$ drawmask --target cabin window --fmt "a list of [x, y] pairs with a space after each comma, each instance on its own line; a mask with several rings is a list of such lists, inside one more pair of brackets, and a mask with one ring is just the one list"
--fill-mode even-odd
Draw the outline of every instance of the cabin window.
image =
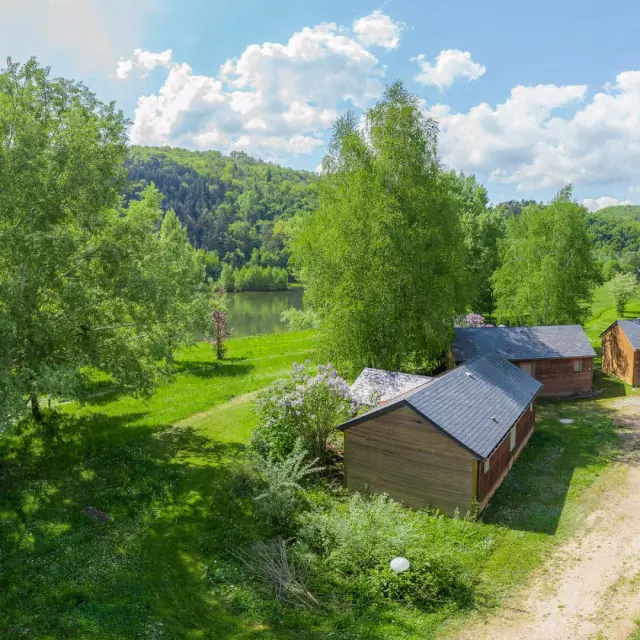
[[489, 459], [486, 459], [484, 462], [484, 472], [485, 474], [489, 472], [490, 468], [490, 463]]
[[510, 433], [510, 441], [509, 450], [512, 451], [515, 449], [516, 443], [516, 426], [515, 424]]
[[573, 371], [577, 373], [582, 371], [582, 360], [574, 360], [573, 363]]

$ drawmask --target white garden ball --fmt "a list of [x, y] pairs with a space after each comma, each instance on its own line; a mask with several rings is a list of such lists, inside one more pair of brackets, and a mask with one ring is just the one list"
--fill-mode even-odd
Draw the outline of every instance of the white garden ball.
[[406, 571], [410, 567], [410, 563], [406, 558], [402, 557], [395, 557], [390, 562], [390, 567], [394, 572], [399, 573]]

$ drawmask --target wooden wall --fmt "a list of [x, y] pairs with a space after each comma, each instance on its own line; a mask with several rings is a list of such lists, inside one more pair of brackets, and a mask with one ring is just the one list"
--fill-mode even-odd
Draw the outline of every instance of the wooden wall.
[[[593, 370], [593, 358], [582, 358], [582, 372], [574, 372], [573, 368], [575, 359], [553, 359], [532, 361], [534, 369], [533, 377], [544, 384], [539, 396], [566, 396], [581, 393], [587, 393], [592, 390]], [[518, 361], [513, 363], [519, 365], [522, 361]]]
[[638, 386], [640, 379], [640, 354], [636, 353], [631, 344], [620, 327], [616, 324], [602, 336], [602, 356], [601, 367], [603, 372], [613, 375], [634, 386]]
[[354, 490], [366, 490], [378, 493], [387, 493], [395, 499], [415, 508], [430, 506], [438, 508], [451, 516], [457, 508], [462, 515], [471, 510], [476, 490], [476, 461], [472, 455], [452, 439], [444, 435], [410, 408], [405, 406], [373, 418], [360, 424], [349, 427], [344, 431], [345, 458], [344, 463], [346, 486]]
[[513, 451], [509, 451], [510, 443], [509, 433], [489, 458], [489, 469], [485, 474], [484, 463], [478, 462], [477, 499], [479, 510], [482, 510], [505, 478], [513, 464], [533, 433], [535, 422], [535, 404], [532, 409], [527, 409], [516, 424], [516, 445]]

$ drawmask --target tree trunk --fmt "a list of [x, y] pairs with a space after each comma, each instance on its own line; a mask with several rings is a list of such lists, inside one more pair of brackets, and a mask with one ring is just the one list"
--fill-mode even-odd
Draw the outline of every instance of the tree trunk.
[[37, 394], [33, 393], [30, 396], [30, 401], [33, 418], [38, 422], [42, 422], [43, 418], [42, 412], [41, 412]]

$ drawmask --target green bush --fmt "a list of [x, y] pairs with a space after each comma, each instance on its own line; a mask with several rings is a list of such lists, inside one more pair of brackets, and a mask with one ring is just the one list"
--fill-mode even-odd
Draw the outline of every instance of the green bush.
[[410, 545], [416, 541], [416, 531], [410, 519], [410, 512], [386, 495], [365, 496], [354, 492], [346, 502], [324, 511], [317, 510], [301, 514], [300, 519], [299, 538], [312, 549], [323, 554], [328, 565], [346, 575], [359, 573], [373, 569], [381, 563], [388, 563], [393, 557], [406, 554]]
[[317, 329], [320, 325], [320, 319], [316, 313], [310, 308], [302, 310], [291, 307], [281, 312], [280, 317], [281, 321], [286, 324], [291, 331], [300, 331], [310, 329]]
[[432, 610], [453, 602], [461, 608], [472, 606], [474, 599], [474, 592], [472, 579], [461, 567], [450, 559], [434, 558], [430, 559], [413, 557], [410, 568], [404, 572], [396, 574], [391, 569], [388, 562], [380, 565], [368, 575], [370, 587], [382, 598], [406, 603], [423, 609]]
[[302, 501], [301, 492], [302, 488], [301, 483], [307, 477], [322, 470], [322, 467], [315, 466], [316, 460], [310, 461], [305, 461], [306, 454], [299, 441], [292, 452], [282, 460], [274, 460], [258, 456], [254, 457], [254, 466], [263, 484], [256, 492], [254, 498], [258, 511], [262, 513], [271, 524], [281, 531], [287, 531], [291, 529]]
[[[419, 524], [426, 518], [437, 517], [415, 512], [395, 502], [386, 495], [365, 496], [353, 493], [345, 502], [340, 502], [322, 510], [307, 511], [299, 515], [298, 543], [301, 547], [316, 552], [321, 559], [315, 569], [317, 575], [324, 573], [325, 582], [336, 585], [354, 601], [378, 601], [391, 600], [430, 610], [449, 604], [459, 607], [469, 606], [473, 602], [474, 585], [471, 577], [452, 556], [438, 555], [429, 556], [425, 550], [429, 543]], [[406, 572], [395, 574], [390, 567], [390, 560], [397, 556], [407, 557], [412, 565]]]
[[264, 458], [282, 459], [291, 453], [296, 442], [300, 440], [308, 456], [324, 462], [328, 456], [328, 444], [334, 433], [335, 427], [355, 413], [357, 405], [352, 398], [346, 381], [340, 377], [330, 364], [319, 366], [315, 377], [305, 365], [294, 364], [291, 376], [287, 379], [278, 380], [257, 395], [254, 405], [257, 421], [250, 443], [252, 449]]

